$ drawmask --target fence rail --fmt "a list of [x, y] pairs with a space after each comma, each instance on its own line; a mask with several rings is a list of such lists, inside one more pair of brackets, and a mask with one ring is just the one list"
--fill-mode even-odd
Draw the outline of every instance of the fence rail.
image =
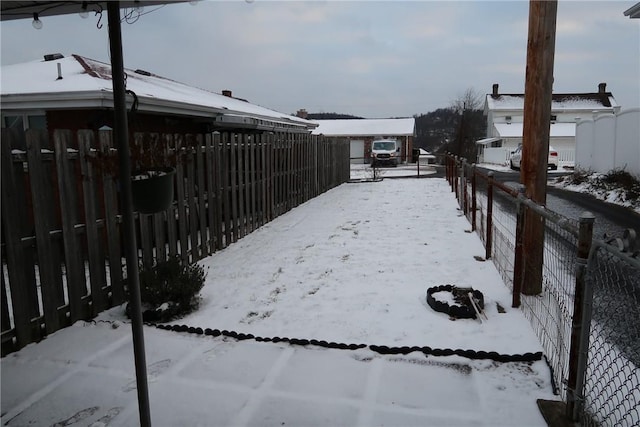
[[[80, 319], [90, 319], [105, 309], [124, 303], [126, 296], [126, 272], [122, 246], [121, 221], [117, 174], [110, 160], [117, 156], [111, 132], [80, 131], [76, 134], [56, 129], [51, 145], [47, 133], [35, 131], [19, 132], [2, 128], [2, 265], [1, 278], [2, 354], [14, 351]], [[174, 203], [165, 211], [154, 214], [135, 214], [139, 259], [143, 269], [172, 256], [179, 256], [185, 262], [195, 262], [235, 242], [276, 217], [336, 186], [349, 180], [349, 143], [344, 140], [297, 134], [255, 134], [216, 133], [207, 135], [153, 134], [135, 134], [133, 144], [147, 144], [146, 149], [171, 151], [176, 170], [174, 185]]]
[[[460, 206], [485, 245], [487, 259], [491, 258], [513, 294], [513, 307], [520, 307], [529, 320], [543, 347], [552, 371], [555, 391], [566, 401], [566, 417], [583, 425], [602, 425], [621, 426], [640, 425], [640, 296], [640, 246], [632, 229], [624, 236], [605, 243], [592, 237], [594, 217], [587, 213], [578, 220], [566, 218], [525, 198], [521, 188], [512, 188], [494, 181], [492, 173], [482, 174], [464, 160], [448, 156], [446, 160], [446, 176], [459, 201]], [[523, 253], [524, 229], [532, 223], [542, 224], [540, 256]], [[539, 271], [540, 288], [534, 292], [525, 292], [523, 286], [536, 278]]]

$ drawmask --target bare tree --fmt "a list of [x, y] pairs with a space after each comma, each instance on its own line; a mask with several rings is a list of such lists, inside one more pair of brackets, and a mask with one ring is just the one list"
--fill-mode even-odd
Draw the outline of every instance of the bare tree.
[[484, 102], [484, 95], [479, 91], [472, 87], [468, 87], [462, 94], [458, 94], [456, 98], [451, 101], [450, 108], [454, 110], [459, 114], [466, 110], [482, 110]]
[[484, 95], [471, 86], [451, 102], [450, 108], [455, 111], [460, 117], [459, 123], [454, 144], [452, 151], [458, 155], [467, 158], [470, 162], [475, 162], [477, 154], [477, 148], [474, 142], [486, 135], [486, 121], [483, 116]]

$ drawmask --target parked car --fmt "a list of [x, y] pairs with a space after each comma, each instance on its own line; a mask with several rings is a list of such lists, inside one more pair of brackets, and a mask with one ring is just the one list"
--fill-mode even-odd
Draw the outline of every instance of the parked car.
[[[517, 149], [511, 152], [510, 159], [510, 165], [511, 169], [515, 170], [519, 170], [521, 166], [522, 152], [522, 145], [519, 145]], [[550, 146], [549, 151], [547, 167], [553, 170], [557, 170], [559, 163], [558, 156], [558, 152], [554, 148]]]

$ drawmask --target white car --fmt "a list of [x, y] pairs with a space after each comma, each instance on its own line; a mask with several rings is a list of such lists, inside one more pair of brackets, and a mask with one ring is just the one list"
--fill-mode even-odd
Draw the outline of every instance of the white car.
[[[516, 150], [511, 152], [510, 161], [510, 165], [511, 169], [515, 170], [519, 170], [521, 166], [522, 152], [522, 146], [520, 145]], [[558, 159], [558, 152], [554, 148], [550, 146], [549, 149], [548, 162], [547, 167], [553, 170], [557, 170], [559, 162]]]

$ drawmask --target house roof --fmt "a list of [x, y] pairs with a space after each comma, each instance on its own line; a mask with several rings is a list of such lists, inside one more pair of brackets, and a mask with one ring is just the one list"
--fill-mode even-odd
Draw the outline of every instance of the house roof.
[[[509, 124], [505, 123], [496, 123], [494, 126], [500, 138], [521, 138], [523, 135], [523, 123], [513, 123]], [[550, 137], [575, 137], [576, 123], [552, 123], [550, 126]]]
[[629, 17], [630, 18], [640, 18], [640, 2], [638, 3], [637, 3], [633, 6], [625, 11], [624, 10], [624, 15]]
[[376, 137], [381, 136], [413, 136], [415, 132], [415, 118], [402, 118], [400, 119], [349, 119], [327, 120], [319, 120], [313, 121], [319, 125], [312, 133], [315, 134], [322, 134], [326, 136], [372, 136]]
[[[3, 110], [27, 109], [113, 108], [112, 96], [111, 65], [77, 55], [72, 55], [48, 61], [44, 60], [5, 66], [2, 67], [0, 88]], [[146, 71], [125, 69], [127, 90], [133, 91], [138, 99], [138, 111], [204, 117], [211, 118], [222, 126], [226, 123], [251, 123], [266, 130], [276, 127], [284, 128], [288, 127], [309, 130], [317, 125], [310, 121], [253, 104], [246, 101], [190, 86]], [[60, 67], [62, 79], [58, 79], [58, 65]]]
[[499, 141], [500, 139], [501, 138], [491, 137], [490, 138], [486, 138], [478, 140], [475, 142], [477, 145], [481, 145], [485, 146], [490, 144], [493, 142]]
[[[615, 112], [621, 108], [617, 103], [611, 92], [606, 92], [606, 83], [599, 83], [597, 92], [583, 93], [557, 94], [552, 94], [552, 103], [551, 108], [552, 112], [586, 112], [590, 113], [595, 111], [602, 112]], [[487, 94], [485, 99], [484, 112], [486, 115], [490, 111], [524, 111], [524, 102], [525, 94], [508, 94], [498, 93], [499, 85], [494, 83], [492, 93]]]
[[[600, 92], [596, 93], [566, 94], [552, 94], [552, 111], [572, 110], [584, 110], [590, 112], [594, 110], [612, 110], [618, 106], [611, 92]], [[489, 110], [524, 110], [524, 94], [501, 94], [495, 95], [487, 93], [485, 107], [485, 112]]]

